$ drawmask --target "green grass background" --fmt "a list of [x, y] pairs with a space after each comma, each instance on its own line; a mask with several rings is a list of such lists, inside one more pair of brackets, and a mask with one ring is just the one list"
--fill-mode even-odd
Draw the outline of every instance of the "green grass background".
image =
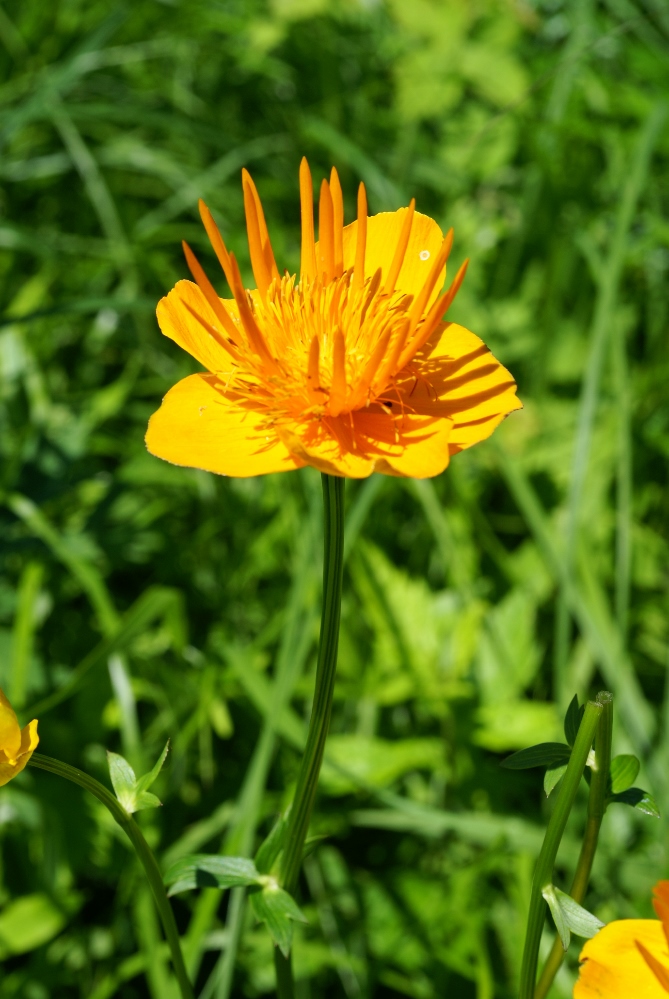
[[[373, 479], [347, 485], [348, 544], [339, 675], [328, 756], [313, 826], [324, 838], [306, 864], [300, 899], [309, 920], [294, 946], [299, 997], [513, 997], [532, 870], [549, 808], [538, 771], [500, 771], [503, 754], [559, 735], [569, 698], [609, 687], [616, 695], [615, 749], [642, 757], [641, 785], [654, 792], [664, 816], [658, 822], [621, 805], [607, 813], [587, 905], [603, 919], [650, 915], [650, 887], [668, 873], [669, 761], [669, 530], [668, 177], [669, 9], [664, 0], [329, 0], [4, 0], [0, 12], [0, 683], [27, 721], [39, 701], [41, 749], [107, 781], [105, 748], [123, 752], [141, 772], [171, 738], [169, 763], [155, 788], [165, 805], [141, 821], [163, 864], [193, 850], [249, 854], [290, 798], [310, 704], [320, 601], [321, 513], [319, 477], [313, 470], [236, 482], [162, 463], [143, 449], [145, 423], [167, 389], [196, 366], [156, 328], [154, 305], [186, 271], [179, 240], [187, 238], [215, 274], [195, 205], [206, 198], [250, 280], [239, 172], [246, 165], [259, 186], [280, 267], [298, 265], [298, 163], [306, 152], [317, 180], [334, 164], [340, 171], [350, 220], [359, 178], [367, 183], [371, 212], [396, 209], [415, 195], [419, 209], [455, 230], [454, 262], [473, 261], [451, 316], [479, 334], [516, 376], [525, 408], [433, 482]], [[122, 835], [99, 804], [47, 774], [30, 770], [0, 791], [0, 993], [4, 999], [174, 999], [176, 993], [148, 891]], [[264, 995], [274, 988], [270, 943], [236, 894], [231, 902], [207, 891], [178, 897], [174, 905], [201, 999]], [[584, 811], [584, 790], [559, 856], [559, 884], [568, 885]], [[578, 941], [551, 995], [571, 995]]]

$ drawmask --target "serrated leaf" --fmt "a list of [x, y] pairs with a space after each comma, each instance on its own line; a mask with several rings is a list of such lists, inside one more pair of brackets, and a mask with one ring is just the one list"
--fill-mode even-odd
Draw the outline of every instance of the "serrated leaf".
[[554, 886], [554, 892], [563, 914], [566, 923], [571, 932], [580, 937], [589, 939], [595, 935], [605, 924], [578, 903], [569, 895]]
[[640, 762], [634, 755], [619, 755], [612, 759], [610, 769], [610, 776], [611, 790], [614, 795], [625, 791], [632, 787], [638, 775], [640, 767]]
[[550, 909], [559, 936], [564, 950], [568, 949], [571, 937], [570, 930], [553, 885], [550, 885], [543, 890], [542, 894]]
[[257, 870], [261, 873], [268, 873], [270, 872], [284, 845], [288, 819], [288, 812], [279, 818], [266, 838], [259, 847], [254, 858]]
[[547, 798], [549, 797], [552, 791], [557, 785], [566, 771], [567, 769], [567, 764], [563, 764], [560, 766], [547, 769], [544, 775], [544, 790]]
[[131, 814], [135, 809], [136, 776], [133, 769], [125, 758], [119, 754], [108, 751], [107, 757], [111, 781], [116, 796], [121, 805]]
[[293, 933], [293, 921], [308, 922], [291, 896], [277, 885], [273, 883], [265, 886], [262, 890], [250, 894], [251, 905], [257, 918], [266, 924], [272, 938], [285, 956], [289, 957]]
[[574, 695], [565, 715], [564, 724], [564, 731], [566, 740], [570, 747], [573, 746], [585, 708], [584, 704], [579, 707], [578, 696]]
[[609, 802], [620, 803], [626, 804], [652, 817], [660, 818], [660, 812], [653, 796], [639, 788], [633, 787], [621, 792], [613, 795], [609, 798]]
[[139, 795], [143, 792], [148, 791], [157, 778], [165, 761], [169, 748], [169, 740], [168, 740], [157, 762], [150, 772], [144, 775], [137, 780], [136, 785], [137, 794]]
[[553, 767], [568, 763], [570, 756], [570, 748], [562, 743], [549, 742], [533, 746], [515, 753], [503, 760], [500, 765], [508, 769], [527, 769], [542, 766]]
[[180, 859], [172, 865], [164, 875], [164, 883], [171, 886], [168, 893], [170, 896], [183, 891], [204, 887], [211, 887], [223, 889], [239, 886], [256, 885], [260, 883], [261, 876], [252, 860], [245, 858], [210, 855], [192, 855]]

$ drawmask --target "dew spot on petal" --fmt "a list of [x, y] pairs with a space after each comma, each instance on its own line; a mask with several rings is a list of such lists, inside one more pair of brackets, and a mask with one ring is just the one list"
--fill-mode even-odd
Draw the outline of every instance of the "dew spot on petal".
[[423, 261], [425, 261], [429, 259], [431, 254], [429, 250], [425, 249], [419, 252], [419, 258]]

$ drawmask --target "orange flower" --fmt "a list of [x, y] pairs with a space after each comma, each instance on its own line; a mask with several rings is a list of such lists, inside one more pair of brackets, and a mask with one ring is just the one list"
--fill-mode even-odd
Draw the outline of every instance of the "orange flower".
[[2, 690], [0, 688], [0, 786], [5, 785], [25, 768], [39, 741], [37, 730], [38, 723], [35, 719], [22, 729], [19, 726], [16, 715]]
[[669, 881], [660, 881], [655, 887], [654, 908], [660, 920], [621, 920], [610, 923], [585, 944], [580, 956], [582, 962], [580, 976], [574, 990], [574, 999], [662, 999], [669, 993]]
[[194, 356], [208, 371], [187, 377], [171, 389], [150, 421], [145, 441], [150, 452], [170, 462], [232, 476], [247, 476], [294, 469], [308, 464], [333, 475], [360, 478], [376, 472], [421, 478], [437, 475], [448, 465], [449, 456], [488, 437], [504, 417], [519, 407], [514, 380], [473, 332], [442, 320], [465, 275], [465, 261], [446, 293], [440, 295], [452, 241], [452, 229], [445, 238], [434, 221], [410, 207], [368, 218], [364, 185], [360, 185], [357, 221], [344, 227], [343, 199], [336, 170], [320, 187], [319, 241], [315, 243], [312, 177], [305, 159], [300, 168], [302, 239], [300, 280], [278, 271], [258, 194], [249, 174], [243, 170], [243, 187], [251, 261], [257, 289], [245, 291], [235, 256], [228, 252], [208, 208], [200, 202], [202, 220], [234, 297], [221, 300], [187, 244], [183, 247], [195, 284], [183, 280], [159, 303], [157, 314], [162, 332]]

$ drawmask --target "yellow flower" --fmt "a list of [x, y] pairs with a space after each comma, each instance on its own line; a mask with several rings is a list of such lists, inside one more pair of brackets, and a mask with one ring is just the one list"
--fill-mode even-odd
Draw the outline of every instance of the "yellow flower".
[[234, 255], [228, 252], [208, 209], [200, 202], [202, 220], [234, 298], [221, 300], [187, 244], [183, 246], [195, 283], [181, 280], [159, 304], [157, 313], [161, 331], [198, 360], [208, 371], [187, 377], [171, 389], [150, 421], [145, 443], [151, 453], [174, 463], [232, 476], [247, 476], [294, 469], [308, 464], [333, 475], [360, 478], [376, 472], [421, 478], [437, 475], [448, 465], [449, 456], [488, 437], [504, 417], [519, 407], [514, 380], [478, 337], [461, 326], [441, 321], [463, 280], [467, 262], [461, 267], [446, 294], [442, 293], [453, 230], [445, 238], [435, 222], [410, 207], [368, 218], [364, 185], [360, 185], [357, 221], [345, 227], [341, 187], [335, 169], [320, 188], [318, 243], [314, 237], [312, 177], [305, 159], [300, 168], [302, 240], [300, 277], [279, 274], [260, 201], [250, 175], [243, 170], [243, 188], [251, 261], [257, 289], [245, 291]]
[[580, 955], [581, 963], [580, 976], [574, 990], [574, 999], [658, 999], [665, 999], [669, 990], [669, 881], [660, 881], [655, 887], [654, 908], [660, 920], [620, 920], [608, 924], [586, 943]]
[[22, 729], [19, 726], [16, 715], [4, 694], [0, 689], [0, 786], [5, 785], [24, 769], [39, 742], [37, 731], [38, 720], [32, 721]]

